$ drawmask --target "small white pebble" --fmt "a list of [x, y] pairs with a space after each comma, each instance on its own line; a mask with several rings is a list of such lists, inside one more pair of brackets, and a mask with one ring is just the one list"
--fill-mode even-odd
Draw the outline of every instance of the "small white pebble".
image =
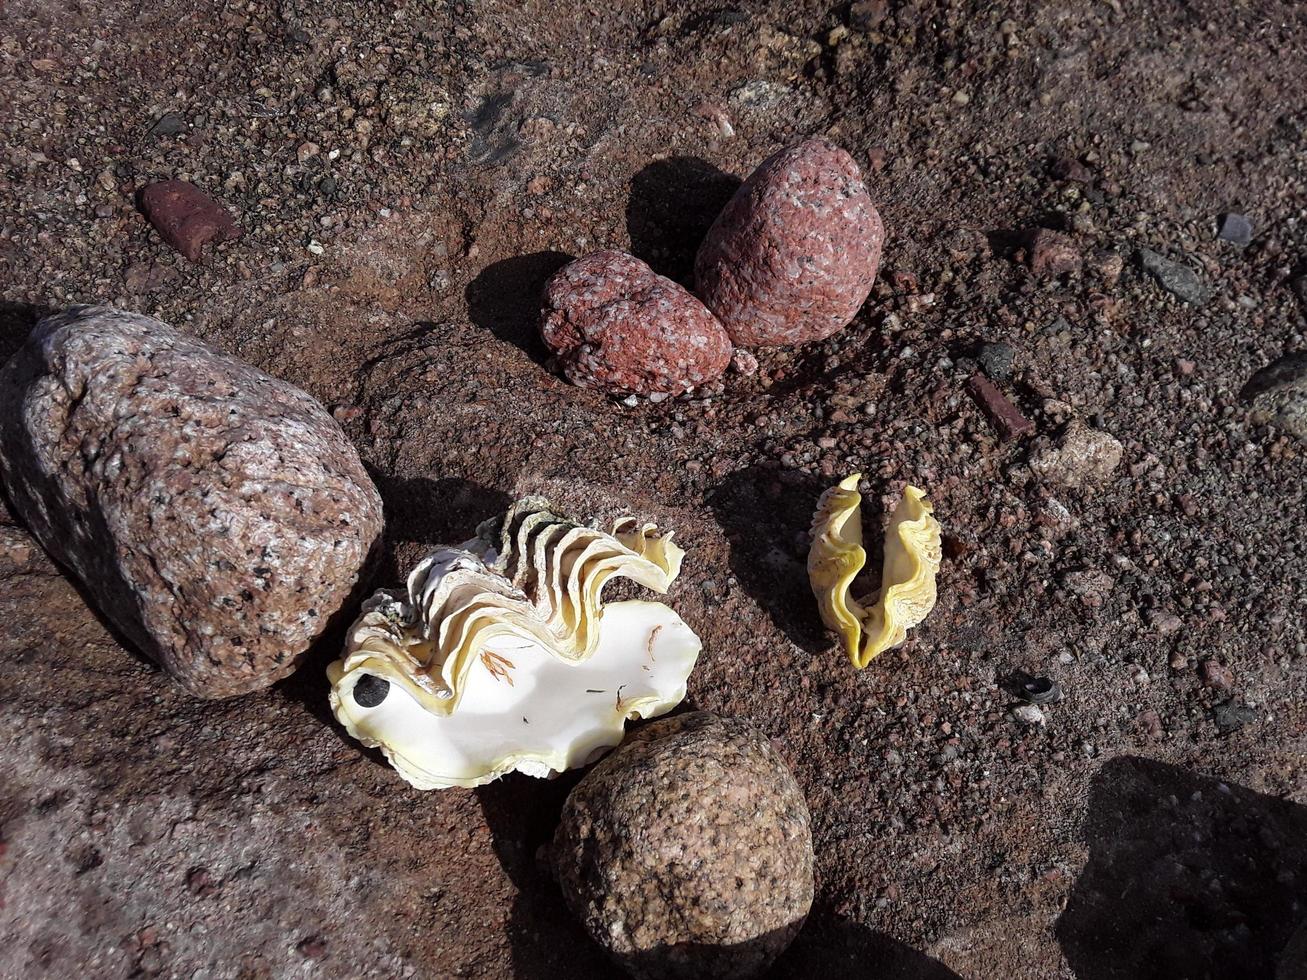
[[1032, 705], [1021, 705], [1013, 709], [1012, 714], [1015, 720], [1026, 726], [1041, 726], [1045, 724], [1045, 716], [1039, 707]]

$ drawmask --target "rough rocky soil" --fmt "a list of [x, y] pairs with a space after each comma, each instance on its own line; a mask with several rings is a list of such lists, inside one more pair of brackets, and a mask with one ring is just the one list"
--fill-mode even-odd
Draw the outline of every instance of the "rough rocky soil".
[[[1307, 252], [1307, 8], [1291, 2], [911, 3], [753, 3], [368, 3], [10, 0], [0, 13], [0, 355], [9, 356], [43, 309], [105, 301], [157, 315], [308, 390], [332, 408], [372, 468], [388, 509], [388, 549], [378, 584], [528, 489], [607, 515], [628, 506], [674, 526], [691, 553], [672, 603], [706, 641], [690, 692], [694, 706], [747, 716], [771, 736], [797, 775], [813, 813], [819, 897], [808, 927], [774, 974], [949, 978], [1301, 977], [1307, 899], [1307, 659], [1303, 444], [1250, 422], [1237, 391], [1265, 362], [1307, 343], [1289, 278]], [[327, 638], [304, 670], [266, 693], [221, 703], [195, 702], [123, 646], [19, 526], [0, 529], [0, 976], [603, 977], [612, 971], [567, 914], [535, 858], [575, 777], [421, 795], [347, 739], [328, 716], [323, 670], [340, 638]], [[811, 348], [760, 354], [757, 374], [728, 374], [722, 392], [629, 407], [551, 376], [531, 324], [539, 284], [570, 255], [624, 246], [684, 281], [699, 237], [737, 180], [780, 144], [825, 134], [859, 159], [890, 234], [879, 285], [851, 328]], [[928, 488], [948, 537], [938, 608], [906, 646], [855, 674], [819, 628], [802, 570], [807, 520], [819, 489], [855, 468], [867, 474], [869, 524], [908, 480]], [[135, 208], [139, 189], [168, 176], [193, 180], [232, 209], [244, 234], [196, 267], [161, 243]], [[1105, 482], [1069, 491], [1038, 478], [1026, 462], [1074, 416], [1116, 436], [1125, 458]], [[1000, 387], [1036, 425], [1035, 435], [1002, 444], [965, 390], [979, 340], [1010, 343], [1016, 366]], [[1184, 305], [1138, 269], [1139, 247], [1190, 263], [1212, 292], [1203, 306]], [[1037, 225], [1068, 233], [1082, 268], [1035, 277], [1022, 261], [1020, 231]], [[1017, 672], [1053, 676], [1066, 692], [1039, 727], [1012, 719]], [[1216, 239], [1218, 214], [1249, 214], [1256, 236], [1246, 249]]]

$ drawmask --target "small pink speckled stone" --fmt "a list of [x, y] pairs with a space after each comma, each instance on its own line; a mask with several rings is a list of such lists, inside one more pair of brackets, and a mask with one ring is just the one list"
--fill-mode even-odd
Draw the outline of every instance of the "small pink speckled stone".
[[852, 320], [869, 293], [877, 270], [884, 238], [883, 224], [865, 189], [858, 167], [847, 152], [822, 139], [811, 139], [780, 151], [766, 160], [743, 184], [712, 225], [696, 257], [696, 292], [725, 328], [735, 344], [746, 347], [793, 345], [822, 339], [839, 331]]
[[721, 377], [731, 359], [732, 346], [726, 331], [695, 296], [668, 278], [657, 275], [641, 260], [620, 251], [603, 251], [578, 259], [554, 274], [544, 289], [540, 330], [544, 342], [556, 354], [563, 374], [575, 384], [618, 394], [682, 393]]

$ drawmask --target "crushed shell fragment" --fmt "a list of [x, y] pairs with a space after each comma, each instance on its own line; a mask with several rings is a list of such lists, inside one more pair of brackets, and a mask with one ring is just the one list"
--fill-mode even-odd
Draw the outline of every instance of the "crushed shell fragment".
[[856, 668], [863, 669], [875, 656], [904, 642], [908, 630], [920, 624], [936, 604], [936, 577], [941, 561], [940, 527], [922, 490], [908, 485], [886, 529], [881, 590], [874, 603], [865, 606], [850, 595], [851, 584], [866, 562], [861, 523], [861, 496], [856, 489], [862, 474], [854, 474], [822, 494], [814, 517], [808, 563], [809, 578], [824, 623], [840, 635], [843, 647]]

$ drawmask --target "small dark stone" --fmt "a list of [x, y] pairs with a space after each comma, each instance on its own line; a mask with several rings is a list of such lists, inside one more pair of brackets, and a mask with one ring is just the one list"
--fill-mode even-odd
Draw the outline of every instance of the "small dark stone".
[[355, 685], [353, 689], [353, 697], [357, 704], [362, 707], [369, 708], [378, 706], [385, 700], [388, 694], [390, 683], [383, 678], [370, 674], [365, 674]]
[[1221, 734], [1229, 734], [1250, 723], [1257, 720], [1257, 712], [1249, 706], [1231, 701], [1227, 701], [1216, 707], [1213, 713], [1213, 718]]
[[1006, 381], [1011, 374], [1014, 358], [1014, 350], [1011, 345], [1001, 342], [988, 342], [980, 345], [976, 352], [976, 359], [986, 374], [992, 379], [998, 381]]
[[1227, 213], [1222, 216], [1218, 234], [1220, 239], [1242, 247], [1247, 245], [1251, 242], [1253, 235], [1253, 228], [1251, 222], [1246, 216], [1236, 213]]
[[1252, 403], [1251, 419], [1259, 424], [1272, 424], [1301, 439], [1307, 440], [1307, 351], [1298, 351], [1287, 354], [1257, 371], [1241, 390], [1241, 399]]
[[849, 6], [849, 25], [852, 30], [862, 33], [868, 33], [875, 30], [883, 21], [887, 13], [887, 0], [857, 0]]
[[1050, 165], [1050, 173], [1056, 180], [1073, 181], [1087, 184], [1092, 178], [1092, 173], [1084, 164], [1072, 157], [1061, 157], [1053, 160]]
[[1140, 249], [1138, 253], [1139, 262], [1143, 270], [1156, 280], [1161, 287], [1183, 301], [1195, 305], [1200, 305], [1208, 300], [1208, 291], [1199, 274], [1187, 265], [1167, 258], [1149, 249]]
[[148, 131], [147, 135], [156, 138], [172, 136], [187, 132], [188, 126], [185, 117], [176, 112], [168, 112], [159, 118]]

